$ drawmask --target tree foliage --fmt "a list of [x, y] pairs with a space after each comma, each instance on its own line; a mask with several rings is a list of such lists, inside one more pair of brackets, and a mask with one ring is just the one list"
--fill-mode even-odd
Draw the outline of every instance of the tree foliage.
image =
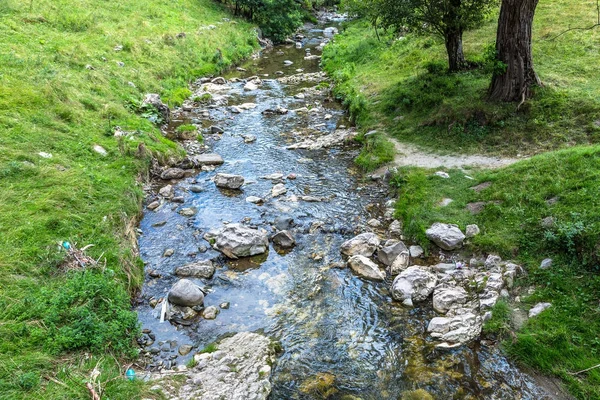
[[355, 16], [366, 18], [376, 27], [379, 22], [383, 27], [400, 31], [409, 30], [419, 33], [436, 34], [444, 38], [449, 59], [449, 70], [463, 69], [466, 65], [462, 49], [462, 33], [480, 26], [493, 8], [498, 5], [498, 0], [364, 0], [345, 0], [344, 4], [349, 13]]

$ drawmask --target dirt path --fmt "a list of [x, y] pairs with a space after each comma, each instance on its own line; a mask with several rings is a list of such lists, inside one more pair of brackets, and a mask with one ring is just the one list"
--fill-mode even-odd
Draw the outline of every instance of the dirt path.
[[508, 158], [494, 157], [479, 155], [465, 155], [461, 154], [449, 155], [444, 155], [436, 154], [423, 150], [412, 144], [400, 142], [392, 138], [388, 138], [394, 145], [397, 153], [395, 158], [391, 165], [400, 167], [405, 166], [413, 166], [427, 168], [439, 168], [443, 167], [450, 168], [484, 168], [493, 169], [503, 167], [514, 163], [524, 158]]

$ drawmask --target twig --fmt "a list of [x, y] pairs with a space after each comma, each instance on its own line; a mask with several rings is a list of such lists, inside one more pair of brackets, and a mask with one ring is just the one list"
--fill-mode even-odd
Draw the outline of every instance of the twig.
[[101, 400], [99, 395], [98, 395], [94, 389], [92, 384], [89, 382], [85, 384], [92, 397], [92, 400]]
[[62, 386], [66, 388], [68, 388], [68, 384], [67, 386], [65, 383], [58, 380], [52, 377], [48, 376], [44, 376], [44, 378], [57, 384]]
[[570, 28], [562, 32], [550, 39], [548, 40], [554, 40], [563, 35], [571, 31], [578, 30], [586, 31], [587, 30], [591, 30], [599, 26], [600, 26], [600, 0], [597, 0], [597, 22], [593, 25], [589, 27], [580, 27]]
[[600, 367], [600, 364], [594, 366], [577, 372], [573, 373], [568, 373], [571, 375], [577, 375], [581, 373], [589, 371]]

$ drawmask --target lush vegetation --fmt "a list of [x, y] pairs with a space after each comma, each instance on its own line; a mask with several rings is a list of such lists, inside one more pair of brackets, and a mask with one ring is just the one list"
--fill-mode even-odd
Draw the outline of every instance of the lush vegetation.
[[304, 0], [300, 1], [296, 0], [216, 0], [225, 4], [229, 5], [235, 15], [242, 15], [254, 22], [259, 26], [265, 36], [277, 42], [282, 42], [292, 34], [306, 20], [315, 20], [311, 10], [324, 6], [332, 6], [338, 3], [340, 0]]
[[[521, 362], [565, 379], [574, 395], [582, 399], [597, 398], [600, 394], [600, 371], [596, 370], [575, 377], [570, 374], [600, 363], [600, 309], [599, 305], [600, 281], [600, 255], [598, 245], [600, 241], [600, 189], [597, 183], [600, 178], [600, 146], [585, 146], [542, 154], [497, 171], [474, 171], [468, 175], [459, 170], [449, 170], [450, 179], [443, 179], [424, 169], [409, 168], [401, 170], [392, 183], [398, 188], [397, 215], [404, 220], [406, 233], [419, 241], [425, 246], [430, 245], [424, 235], [425, 229], [436, 221], [455, 223], [464, 229], [467, 224], [477, 223], [482, 233], [471, 240], [469, 251], [499, 254], [504, 258], [518, 260], [529, 273], [521, 282], [521, 303], [509, 306], [527, 309], [537, 302], [546, 301], [554, 304], [549, 310], [529, 322], [505, 343], [508, 352]], [[494, 311], [495, 317], [487, 326], [488, 330], [504, 337], [511, 337], [510, 332], [519, 328], [521, 324], [511, 324], [511, 310], [506, 303], [500, 303]], [[553, 266], [545, 270], [539, 269], [540, 262], [547, 257], [554, 258]], [[467, 210], [467, 204], [482, 203], [481, 212], [474, 214]], [[478, 192], [470, 188], [487, 181], [492, 185]], [[455, 200], [444, 208], [438, 205], [444, 197]], [[531, 295], [527, 290], [528, 286], [536, 289]]]
[[488, 102], [486, 97], [492, 73], [503, 67], [496, 62], [494, 45], [497, 16], [491, 16], [481, 28], [464, 34], [464, 49], [467, 60], [477, 67], [463, 72], [448, 74], [445, 62], [445, 45], [440, 39], [409, 34], [402, 36], [381, 31], [379, 41], [370, 22], [362, 20], [351, 22], [343, 34], [337, 37], [334, 44], [325, 48], [323, 58], [325, 70], [336, 80], [335, 92], [346, 104], [360, 128], [365, 132], [376, 129], [393, 137], [447, 152], [473, 152], [509, 155], [537, 153], [579, 143], [598, 143], [600, 135], [600, 82], [596, 77], [596, 65], [600, 64], [600, 49], [595, 44], [600, 38], [600, 29], [588, 31], [571, 31], [555, 39], [556, 35], [571, 27], [595, 21], [595, 1], [574, 2], [561, 1], [540, 2], [534, 22], [533, 52], [536, 69], [544, 85], [536, 89], [534, 98], [527, 101], [517, 110], [517, 104]]
[[[254, 27], [241, 21], [228, 21], [229, 13], [210, 0], [144, 0], [112, 2], [58, 0], [0, 1], [0, 227], [0, 382], [0, 399], [53, 398], [88, 398], [85, 382], [92, 380], [91, 371], [97, 366], [106, 399], [129, 399], [139, 395], [141, 384], [115, 378], [122, 374], [120, 358], [135, 356], [134, 340], [139, 328], [129, 298], [143, 280], [143, 270], [135, 251], [135, 225], [143, 195], [139, 179], [144, 177], [152, 154], [161, 159], [181, 154], [176, 145], [164, 139], [153, 122], [158, 120], [156, 110], [140, 105], [145, 92], [160, 93], [165, 102], [178, 106], [189, 94], [188, 83], [197, 76], [213, 74], [249, 55], [257, 46]], [[101, 266], [87, 271], [64, 268], [66, 252], [59, 244], [65, 240], [80, 247], [94, 243], [87, 251]], [[112, 136], [118, 127], [131, 135], [118, 138]], [[108, 152], [104, 156], [93, 150], [96, 144]]]

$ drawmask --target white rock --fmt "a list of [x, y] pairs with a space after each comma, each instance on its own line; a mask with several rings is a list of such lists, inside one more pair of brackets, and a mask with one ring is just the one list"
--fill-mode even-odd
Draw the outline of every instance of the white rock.
[[176, 276], [187, 277], [193, 277], [209, 279], [212, 277], [215, 271], [215, 268], [211, 260], [205, 260], [186, 264], [182, 266], [176, 268], [174, 272]]
[[250, 196], [246, 198], [246, 201], [250, 203], [256, 204], [264, 202], [263, 201], [263, 199], [259, 197], [255, 196]]
[[462, 247], [465, 236], [457, 226], [455, 225], [440, 223], [434, 223], [430, 228], [425, 231], [428, 238], [441, 248], [445, 250], [453, 250]]
[[355, 255], [348, 260], [348, 264], [355, 273], [364, 278], [368, 279], [381, 281], [385, 279], [385, 275], [373, 261], [366, 257], [361, 255]]
[[379, 261], [383, 264], [387, 266], [391, 266], [397, 257], [402, 253], [407, 253], [408, 255], [408, 250], [406, 246], [401, 240], [397, 242], [386, 246], [382, 248], [377, 251], [377, 257]]
[[551, 267], [553, 263], [553, 259], [549, 258], [547, 258], [543, 260], [542, 261], [539, 268], [542, 269], [547, 269]]
[[43, 158], [49, 159], [53, 157], [54, 156], [50, 153], [44, 152], [39, 152], [38, 155]]
[[446, 179], [450, 178], [449, 174], [443, 171], [438, 171], [433, 175]]
[[425, 301], [433, 291], [437, 283], [437, 276], [422, 267], [414, 266], [408, 268], [394, 279], [391, 290], [393, 298], [404, 303], [405, 305], [412, 306], [414, 302]]
[[267, 234], [263, 231], [246, 227], [240, 224], [229, 224], [217, 232], [213, 247], [221, 252], [230, 258], [246, 257], [265, 253], [269, 245]]
[[342, 254], [349, 255], [347, 256], [360, 255], [370, 257], [375, 251], [379, 245], [380, 241], [378, 237], [373, 233], [368, 232], [360, 234], [353, 238], [347, 241], [342, 244], [341, 249]]
[[552, 305], [551, 303], [537, 303], [534, 307], [529, 310], [529, 318], [532, 318], [537, 316]]
[[253, 91], [258, 89], [258, 86], [254, 83], [251, 81], [249, 82], [247, 82], [244, 87], [244, 90], [249, 91]]
[[475, 236], [479, 235], [480, 231], [478, 225], [474, 224], [469, 224], [471, 225], [467, 225], [466, 228], [465, 234], [466, 238], [471, 238]]
[[409, 247], [409, 252], [411, 257], [416, 258], [417, 258], [424, 254], [424, 251], [422, 247], [417, 245], [413, 245]]
[[271, 192], [273, 197], [277, 197], [286, 193], [287, 193], [287, 189], [284, 184], [280, 183], [278, 184], [277, 184], [273, 187]]
[[443, 285], [435, 288], [433, 295], [433, 308], [438, 312], [444, 314], [448, 312], [452, 308], [463, 304], [467, 301], [468, 295], [465, 289], [459, 286], [451, 286]]
[[470, 312], [469, 312], [452, 317], [436, 317], [431, 320], [427, 329], [431, 336], [445, 342], [458, 343], [463, 344], [478, 337], [481, 332], [482, 320], [480, 316]]
[[108, 155], [108, 153], [102, 146], [98, 145], [94, 145], [93, 148], [94, 151], [102, 156], [104, 156]]

